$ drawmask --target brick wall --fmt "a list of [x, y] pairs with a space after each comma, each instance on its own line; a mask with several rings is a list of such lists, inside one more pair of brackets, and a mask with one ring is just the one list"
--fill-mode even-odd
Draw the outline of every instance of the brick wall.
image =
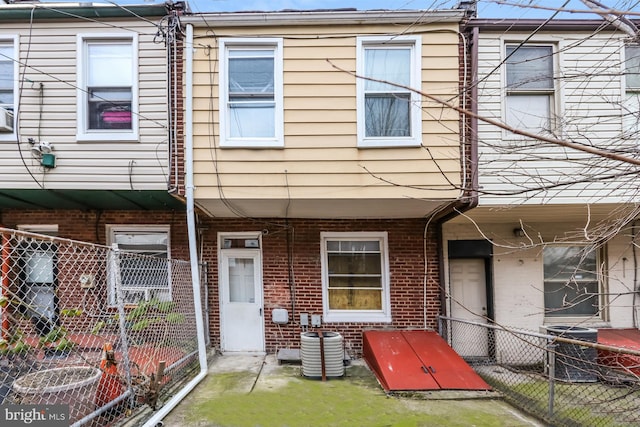
[[[211, 345], [220, 348], [218, 283], [217, 232], [263, 231], [262, 251], [266, 350], [271, 354], [281, 348], [299, 348], [301, 328], [299, 324], [299, 313], [322, 315], [322, 297], [320, 247], [320, 233], [324, 231], [341, 232], [354, 231], [388, 231], [390, 275], [391, 323], [327, 323], [322, 328], [342, 334], [347, 349], [353, 357], [360, 357], [362, 349], [362, 331], [368, 329], [395, 328], [437, 328], [437, 317], [440, 312], [438, 254], [436, 233], [434, 229], [429, 230], [426, 241], [426, 281], [425, 276], [424, 219], [366, 220], [256, 220], [200, 218], [199, 225], [202, 235], [202, 261], [208, 262], [208, 302]], [[59, 210], [43, 211], [5, 210], [0, 219], [3, 226], [14, 229], [19, 224], [57, 224], [59, 237], [101, 244], [106, 244], [105, 224], [167, 224], [171, 226], [171, 253], [173, 258], [188, 260], [189, 254], [185, 212], [109, 211], [104, 212]], [[271, 311], [275, 308], [286, 308], [289, 313], [289, 324], [277, 325], [271, 321]]]
[[[204, 259], [210, 264], [209, 275], [209, 289], [210, 325], [212, 345], [216, 347], [220, 345], [217, 252], [217, 232], [264, 231], [262, 248], [264, 293], [265, 335], [267, 352], [272, 353], [281, 348], [299, 348], [301, 328], [299, 322], [299, 313], [322, 314], [322, 298], [320, 244], [320, 233], [324, 231], [340, 232], [353, 231], [388, 231], [391, 290], [391, 305], [392, 323], [330, 323], [322, 325], [324, 329], [338, 332], [343, 335], [346, 347], [354, 357], [360, 356], [362, 349], [362, 331], [368, 329], [393, 328], [424, 328], [424, 256], [423, 237], [425, 221], [420, 219], [400, 220], [291, 220], [286, 223], [281, 220], [250, 221], [223, 219], [204, 219], [201, 224], [207, 229], [204, 233]], [[435, 329], [437, 325], [436, 317], [440, 313], [438, 259], [435, 231], [430, 231], [427, 239], [426, 318], [426, 327]], [[289, 324], [279, 326], [271, 322], [271, 311], [275, 308], [286, 308], [289, 313]], [[291, 267], [293, 282], [289, 274], [289, 253], [292, 259]]]

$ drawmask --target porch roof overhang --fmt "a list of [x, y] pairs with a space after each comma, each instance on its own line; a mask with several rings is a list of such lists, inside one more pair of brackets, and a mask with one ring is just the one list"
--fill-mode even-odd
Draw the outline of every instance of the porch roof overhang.
[[195, 203], [199, 209], [209, 216], [221, 218], [236, 217], [269, 218], [350, 219], [382, 219], [405, 218], [422, 218], [445, 210], [457, 201], [453, 199], [418, 199], [414, 198], [400, 199], [321, 199], [295, 199], [291, 200], [277, 199], [270, 200], [264, 199], [223, 199], [197, 199]]
[[76, 190], [44, 189], [1, 189], [0, 194], [0, 210], [7, 209], [47, 210], [58, 209], [103, 210], [175, 210], [182, 211], [186, 209], [183, 202], [166, 191], [159, 190], [149, 191], [121, 190]]

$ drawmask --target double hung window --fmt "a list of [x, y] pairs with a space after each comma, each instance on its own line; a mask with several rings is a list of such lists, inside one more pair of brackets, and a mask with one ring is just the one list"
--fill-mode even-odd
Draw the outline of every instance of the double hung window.
[[420, 90], [420, 48], [419, 37], [407, 37], [383, 38], [360, 37], [358, 43], [357, 71], [360, 77], [357, 81], [358, 105], [358, 144], [362, 147], [401, 146], [419, 146], [421, 142], [421, 114], [420, 97], [413, 89]]
[[238, 39], [227, 39], [220, 42], [221, 67], [220, 78], [220, 123], [221, 145], [229, 147], [283, 147], [282, 64], [282, 41], [278, 39], [262, 39], [258, 40]]
[[511, 127], [533, 133], [550, 133], [555, 127], [554, 118], [555, 110], [555, 88], [553, 74], [554, 66], [553, 45], [506, 45], [506, 123]]
[[544, 299], [545, 317], [574, 317], [597, 316], [600, 312], [600, 294], [601, 290], [600, 277], [598, 273], [598, 252], [581, 246], [554, 246], [545, 247], [543, 253], [544, 275]]
[[624, 75], [625, 77], [625, 101], [623, 105], [623, 120], [624, 128], [628, 138], [638, 139], [638, 133], [640, 130], [640, 45], [626, 45], [625, 50]]
[[134, 139], [137, 132], [137, 69], [136, 38], [131, 36], [124, 38], [79, 37], [79, 48], [82, 54], [78, 56], [80, 61], [78, 65], [80, 86], [78, 111], [79, 139]]
[[322, 260], [323, 282], [324, 316], [326, 321], [372, 321], [387, 322], [391, 321], [389, 296], [389, 281], [387, 247], [387, 233], [322, 233]]
[[15, 61], [15, 56], [16, 48], [14, 40], [0, 39], [0, 109], [0, 114], [3, 114], [0, 118], [0, 136], [5, 135], [11, 135], [15, 129], [14, 124], [15, 119], [14, 114], [16, 98], [15, 97], [17, 80], [16, 78], [18, 61]]

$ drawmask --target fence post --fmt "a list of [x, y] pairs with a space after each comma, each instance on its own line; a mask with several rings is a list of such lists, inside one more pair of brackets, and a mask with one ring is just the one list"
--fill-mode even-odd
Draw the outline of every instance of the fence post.
[[116, 294], [116, 300], [118, 312], [120, 336], [122, 352], [123, 362], [125, 369], [125, 376], [127, 384], [127, 388], [130, 392], [130, 407], [135, 407], [135, 393], [132, 386], [131, 367], [129, 356], [128, 340], [126, 330], [126, 314], [124, 308], [124, 300], [121, 287], [120, 256], [118, 245], [114, 242], [109, 253], [109, 262], [110, 282], [113, 283]]
[[553, 339], [548, 339], [546, 348], [547, 352], [548, 366], [549, 386], [548, 409], [548, 415], [551, 420], [553, 418], [554, 410], [555, 386], [555, 358], [556, 354], [555, 349], [557, 345], [553, 343]]

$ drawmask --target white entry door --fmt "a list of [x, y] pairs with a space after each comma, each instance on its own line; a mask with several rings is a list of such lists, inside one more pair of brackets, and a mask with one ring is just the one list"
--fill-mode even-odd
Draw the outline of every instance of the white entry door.
[[221, 349], [223, 353], [235, 352], [250, 353], [261, 353], [265, 352], [264, 341], [264, 335], [261, 258], [259, 249], [222, 249], [221, 254], [220, 287], [221, 315]]
[[[487, 303], [486, 284], [485, 263], [484, 259], [449, 259], [451, 295], [451, 317], [481, 323], [487, 323]], [[459, 322], [452, 322], [451, 335], [452, 348], [463, 357], [488, 357], [488, 329], [481, 327]]]

